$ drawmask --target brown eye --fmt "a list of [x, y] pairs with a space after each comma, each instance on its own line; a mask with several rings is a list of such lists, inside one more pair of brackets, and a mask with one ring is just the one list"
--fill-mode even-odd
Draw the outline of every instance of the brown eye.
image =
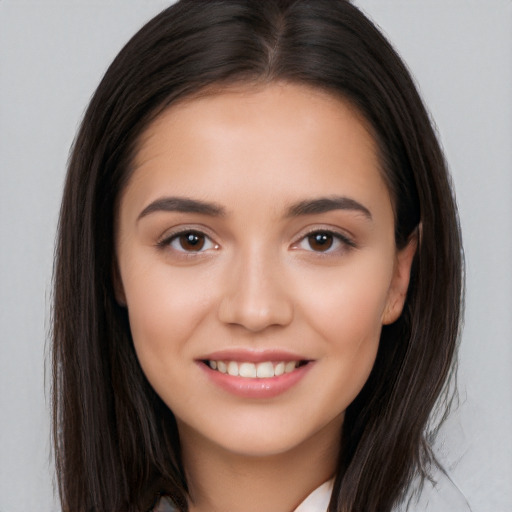
[[186, 251], [200, 251], [204, 247], [205, 243], [205, 237], [203, 234], [192, 232], [182, 234], [178, 237], [181, 248]]
[[313, 253], [339, 255], [338, 256], [344, 255], [348, 251], [356, 247], [355, 241], [344, 234], [336, 231], [327, 230], [320, 230], [309, 232], [292, 247], [295, 249], [299, 249]]
[[210, 249], [213, 249], [217, 247], [207, 235], [198, 231], [184, 231], [174, 235], [167, 239], [162, 241], [159, 245], [169, 247], [178, 252], [187, 253], [200, 253]]
[[310, 247], [313, 251], [322, 252], [329, 250], [333, 246], [334, 242], [334, 237], [331, 233], [325, 232], [316, 232], [311, 234], [307, 236], [307, 240]]

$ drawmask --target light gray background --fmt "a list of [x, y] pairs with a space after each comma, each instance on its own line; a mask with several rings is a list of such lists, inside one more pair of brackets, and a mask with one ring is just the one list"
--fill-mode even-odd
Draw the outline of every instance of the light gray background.
[[[49, 435], [49, 416], [43, 363], [46, 349], [54, 236], [68, 150], [87, 102], [111, 59], [141, 24], [169, 3], [162, 0], [0, 0], [0, 491], [0, 512], [53, 511], [59, 509], [53, 496]], [[462, 405], [443, 430], [437, 450], [476, 512], [510, 512], [512, 508], [512, 162], [512, 6], [511, 0], [360, 0], [356, 2], [382, 27], [413, 71], [436, 123], [454, 178], [460, 208], [467, 261], [467, 299], [466, 322], [460, 354], [460, 389]]]

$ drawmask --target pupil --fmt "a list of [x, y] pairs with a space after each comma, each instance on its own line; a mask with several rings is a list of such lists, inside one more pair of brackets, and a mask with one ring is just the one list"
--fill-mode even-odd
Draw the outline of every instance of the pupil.
[[203, 247], [204, 243], [204, 236], [194, 233], [188, 233], [181, 236], [181, 244], [184, 249], [198, 251]]
[[312, 249], [320, 251], [326, 251], [331, 247], [333, 243], [333, 239], [332, 235], [325, 233], [316, 233], [309, 236], [309, 242]]

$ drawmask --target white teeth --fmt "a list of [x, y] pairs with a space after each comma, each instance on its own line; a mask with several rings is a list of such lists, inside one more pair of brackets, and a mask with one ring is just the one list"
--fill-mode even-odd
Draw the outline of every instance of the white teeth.
[[255, 378], [257, 374], [256, 365], [252, 363], [246, 362], [239, 364], [239, 371], [238, 369], [239, 376], [244, 377], [251, 378]]
[[246, 378], [271, 378], [275, 376], [279, 376], [285, 373], [290, 373], [296, 369], [299, 364], [299, 361], [293, 361], [273, 363], [269, 361], [256, 364], [251, 362], [219, 361], [209, 360], [207, 363], [211, 369], [219, 371], [221, 373], [228, 374], [232, 376], [238, 376]]
[[227, 366], [227, 373], [232, 376], [239, 376], [238, 365], [236, 362], [232, 361], [230, 361]]
[[296, 367], [296, 362], [292, 361], [285, 363], [285, 367], [284, 371], [285, 373], [289, 373], [293, 371]]
[[279, 376], [283, 374], [285, 370], [285, 364], [284, 362], [280, 362], [275, 366], [274, 371], [275, 376]]
[[272, 363], [270, 362], [265, 362], [258, 364], [258, 365], [256, 369], [256, 374], [258, 378], [269, 378], [274, 377], [275, 373], [274, 367]]

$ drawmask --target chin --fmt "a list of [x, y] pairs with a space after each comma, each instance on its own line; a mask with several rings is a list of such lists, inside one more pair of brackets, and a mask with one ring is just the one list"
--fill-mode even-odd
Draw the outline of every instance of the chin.
[[195, 443], [199, 442], [221, 451], [228, 455], [243, 457], [264, 458], [301, 453], [305, 444], [317, 441], [321, 438], [333, 440], [339, 438], [344, 414], [342, 413], [334, 418], [329, 418], [325, 422], [308, 424], [301, 419], [293, 418], [283, 421], [285, 415], [281, 413], [276, 417], [250, 417], [243, 420], [239, 417], [237, 422], [227, 422], [225, 417], [222, 425], [218, 423], [209, 428], [205, 421], [198, 430], [178, 421], [180, 435]]

